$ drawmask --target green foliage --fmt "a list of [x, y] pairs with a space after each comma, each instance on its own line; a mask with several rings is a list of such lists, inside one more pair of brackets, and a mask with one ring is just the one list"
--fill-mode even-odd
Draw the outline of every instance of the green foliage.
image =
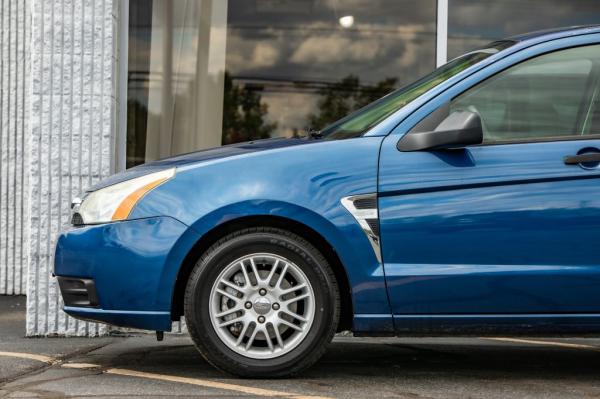
[[276, 127], [276, 123], [269, 124], [265, 122], [265, 116], [268, 112], [268, 106], [261, 102], [261, 95], [255, 91], [239, 85], [235, 85], [230, 75], [226, 72], [225, 77], [222, 143], [226, 144], [269, 138]]
[[397, 80], [396, 78], [387, 78], [373, 85], [361, 85], [360, 80], [357, 76], [349, 75], [341, 80], [324, 88], [319, 91], [321, 98], [318, 103], [318, 112], [308, 116], [310, 127], [319, 130], [332, 123], [346, 116], [352, 112], [363, 107], [394, 90]]

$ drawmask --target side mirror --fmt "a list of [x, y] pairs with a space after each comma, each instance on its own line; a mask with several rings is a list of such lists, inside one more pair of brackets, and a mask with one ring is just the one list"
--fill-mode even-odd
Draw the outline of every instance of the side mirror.
[[483, 142], [483, 132], [481, 120], [478, 114], [467, 111], [459, 111], [451, 114], [442, 121], [433, 131], [417, 132], [409, 132], [399, 141], [397, 146], [398, 150], [405, 152], [461, 148], [469, 145], [480, 144]]

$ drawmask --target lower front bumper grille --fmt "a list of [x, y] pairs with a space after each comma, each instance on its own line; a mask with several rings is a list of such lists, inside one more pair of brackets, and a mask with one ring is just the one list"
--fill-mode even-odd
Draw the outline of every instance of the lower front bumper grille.
[[99, 304], [94, 280], [90, 279], [75, 278], [69, 277], [62, 277], [58, 276], [57, 278], [65, 306], [78, 307], [98, 307]]

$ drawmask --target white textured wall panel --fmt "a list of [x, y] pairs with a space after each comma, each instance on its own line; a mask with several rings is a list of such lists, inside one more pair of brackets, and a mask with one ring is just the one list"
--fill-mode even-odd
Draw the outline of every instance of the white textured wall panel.
[[27, 301], [27, 335], [99, 335], [107, 331], [105, 327], [72, 319], [64, 314], [56, 280], [51, 276], [55, 243], [58, 233], [69, 225], [70, 202], [73, 197], [78, 196], [89, 186], [112, 173], [116, 111], [116, 32], [118, 13], [118, 0], [29, 0], [31, 4], [32, 20], [31, 60], [30, 181], [30, 240]]
[[13, 295], [24, 294], [26, 287], [27, 250], [28, 175], [27, 163], [29, 130], [28, 126], [30, 67], [30, 0], [0, 0], [0, 295]]

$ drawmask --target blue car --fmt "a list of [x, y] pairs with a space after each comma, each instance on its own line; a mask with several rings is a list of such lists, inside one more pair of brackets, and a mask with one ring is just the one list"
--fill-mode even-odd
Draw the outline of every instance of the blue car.
[[191, 153], [149, 163], [111, 177], [86, 191], [82, 201], [74, 201], [72, 227], [58, 238], [54, 267], [68, 314], [81, 319], [163, 332], [184, 315], [192, 340], [205, 358], [219, 369], [244, 377], [275, 377], [296, 373], [317, 362], [336, 332], [350, 329], [355, 335], [586, 334], [600, 333], [600, 27], [580, 27], [528, 34], [499, 41], [456, 58], [415, 83], [394, 92], [322, 130], [301, 138], [262, 140]]

